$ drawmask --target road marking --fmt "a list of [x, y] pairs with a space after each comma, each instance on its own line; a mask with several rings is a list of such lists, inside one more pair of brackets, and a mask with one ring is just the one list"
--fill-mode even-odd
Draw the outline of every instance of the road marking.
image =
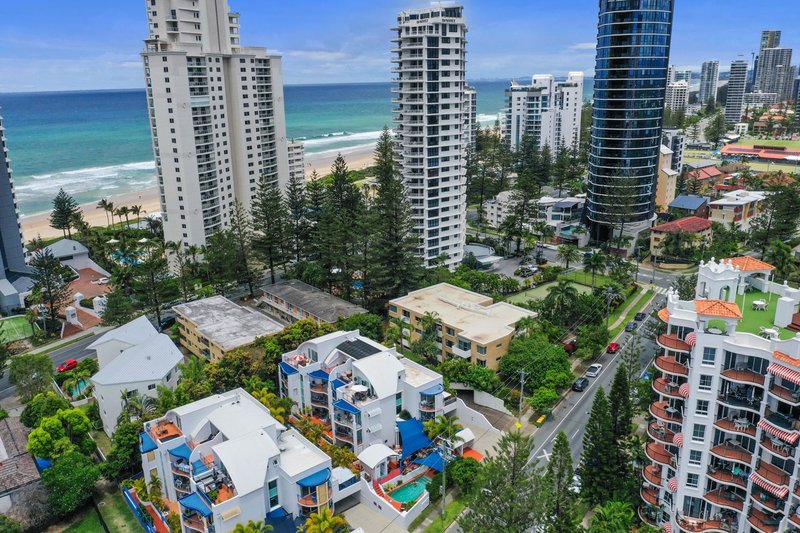
[[573, 435], [572, 434], [571, 440], [574, 440], [575, 438], [581, 430], [581, 428], [578, 428]]
[[551, 454], [546, 452], [547, 451], [543, 451], [542, 454], [539, 455], [535, 458], [539, 459], [544, 458], [545, 461], [549, 462]]

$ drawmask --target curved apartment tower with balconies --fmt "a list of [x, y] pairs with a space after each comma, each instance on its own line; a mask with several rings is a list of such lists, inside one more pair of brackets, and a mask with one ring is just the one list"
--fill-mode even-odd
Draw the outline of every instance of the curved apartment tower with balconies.
[[624, 220], [626, 234], [635, 234], [649, 226], [654, 215], [656, 183], [671, 39], [674, 0], [600, 0], [592, 123], [590, 145], [588, 200], [586, 210], [591, 239], [596, 242], [607, 241], [612, 235], [614, 227]]
[[800, 290], [773, 281], [774, 267], [749, 256], [701, 263], [694, 300], [683, 301], [670, 289], [667, 306], [659, 312], [659, 318], [667, 324], [666, 332], [657, 337], [663, 353], [655, 359], [657, 374], [652, 386], [659, 399], [651, 404], [645, 453], [648, 460], [642, 471], [640, 518], [666, 531], [753, 532], [770, 533], [800, 529], [800, 476], [798, 469], [800, 430], [800, 328]]
[[396, 160], [405, 182], [415, 232], [419, 238], [418, 252], [427, 266], [435, 266], [440, 255], [447, 255], [446, 266], [454, 267], [462, 262], [466, 227], [466, 154], [472, 125], [464, 119], [471, 112], [467, 107], [465, 64], [467, 26], [460, 6], [436, 4], [427, 8], [405, 11], [398, 15], [393, 48], [394, 97]]

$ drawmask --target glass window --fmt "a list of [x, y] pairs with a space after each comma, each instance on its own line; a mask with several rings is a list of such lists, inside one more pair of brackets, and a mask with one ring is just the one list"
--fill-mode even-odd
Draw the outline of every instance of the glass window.
[[699, 390], [704, 391], [710, 391], [712, 383], [712, 375], [700, 375]]
[[705, 431], [706, 427], [702, 424], [694, 424], [693, 429], [692, 436], [692, 440], [696, 442], [703, 442], [705, 437]]
[[451, 336], [455, 334], [454, 329], [450, 327], [446, 327], [446, 334]]
[[270, 511], [276, 508], [280, 505], [279, 501], [278, 490], [278, 478], [270, 480], [268, 484], [268, 488]]
[[698, 400], [696, 406], [696, 414], [701, 415], [708, 415], [709, 403], [709, 401], [705, 400]]
[[716, 353], [716, 348], [712, 347], [704, 347], [702, 361], [702, 365], [714, 365], [715, 361]]
[[389, 305], [389, 311], [395, 313], [397, 312], [397, 307], [394, 305]]
[[691, 465], [698, 466], [702, 464], [702, 452], [699, 450], [690, 450], [689, 459], [689, 464]]
[[687, 479], [686, 483], [688, 487], [695, 488], [697, 488], [699, 483], [699, 475], [697, 474], [691, 473], [687, 475]]
[[485, 355], [487, 350], [485, 346], [478, 346], [477, 348], [477, 352], [482, 355]]

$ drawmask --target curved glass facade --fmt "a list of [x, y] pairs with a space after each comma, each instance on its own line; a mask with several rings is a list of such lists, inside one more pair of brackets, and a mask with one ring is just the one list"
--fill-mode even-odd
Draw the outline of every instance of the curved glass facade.
[[654, 214], [659, 152], [670, 47], [674, 0], [600, 0], [593, 110], [590, 146], [588, 199], [586, 212], [593, 240], [602, 241], [608, 238], [610, 227], [624, 218], [627, 223], [647, 222]]

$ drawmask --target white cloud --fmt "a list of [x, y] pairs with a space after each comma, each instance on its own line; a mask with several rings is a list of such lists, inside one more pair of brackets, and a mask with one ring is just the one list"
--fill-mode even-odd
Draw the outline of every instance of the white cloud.
[[354, 59], [351, 55], [341, 52], [321, 50], [291, 50], [283, 53], [284, 56], [301, 58], [314, 61], [332, 61], [347, 60]]
[[593, 42], [586, 42], [576, 43], [567, 47], [571, 50], [595, 50], [597, 42], [591, 41]]

